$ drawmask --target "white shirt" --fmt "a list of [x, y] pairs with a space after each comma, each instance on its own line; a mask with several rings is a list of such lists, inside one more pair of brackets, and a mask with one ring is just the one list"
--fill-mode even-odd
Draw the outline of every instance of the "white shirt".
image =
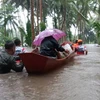
[[87, 50], [86, 46], [82, 45], [79, 45], [78, 47], [78, 51], [83, 51]]
[[15, 55], [18, 55], [20, 53], [24, 53], [28, 51], [23, 47], [19, 46], [16, 46], [15, 51]]
[[69, 51], [69, 53], [72, 53], [73, 50], [72, 50], [70, 45], [68, 44], [66, 44], [62, 46], [64, 49]]

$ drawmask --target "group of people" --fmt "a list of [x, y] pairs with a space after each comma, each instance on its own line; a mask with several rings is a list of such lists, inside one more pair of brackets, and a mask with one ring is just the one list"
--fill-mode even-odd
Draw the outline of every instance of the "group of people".
[[[17, 72], [21, 72], [22, 71], [24, 67], [23, 63], [17, 64], [16, 61], [17, 59], [21, 60], [20, 59], [18, 55], [20, 53], [24, 53], [28, 51], [23, 47], [21, 47], [21, 41], [19, 39], [15, 39], [14, 41], [9, 40], [5, 42], [4, 49], [0, 54], [0, 73], [7, 73], [11, 71], [12, 70], [13, 70]], [[54, 36], [47, 36], [49, 37], [45, 37], [42, 41], [40, 47], [39, 53], [42, 55], [49, 57], [56, 58], [54, 59], [59, 58], [60, 53], [58, 52], [62, 52], [65, 55], [70, 53], [69, 49], [68, 51], [69, 46], [71, 51], [71, 49], [73, 50], [74, 48], [75, 52], [78, 51], [79, 51], [79, 52], [83, 50], [84, 52], [85, 50], [87, 54], [87, 51], [85, 47], [83, 47], [82, 42], [82, 40], [81, 39], [77, 40], [76, 41], [74, 44], [67, 46], [67, 48], [64, 48], [64, 46], [60, 45], [55, 38], [52, 37]], [[34, 49], [33, 52], [35, 51]]]
[[1, 51], [0, 56], [0, 72], [1, 74], [11, 72], [9, 71], [13, 70], [17, 72], [21, 72], [22, 71], [24, 67], [23, 63], [17, 64], [16, 62], [16, 58], [19, 59], [21, 58], [18, 57], [18, 53], [26, 52], [24, 48], [20, 46], [21, 44], [20, 40], [18, 39], [13, 40], [15, 41], [9, 40], [6, 41], [4, 46], [4, 50]]
[[[27, 52], [25, 48], [21, 47], [21, 41], [18, 39], [13, 40], [15, 41], [10, 40], [6, 41], [4, 46], [4, 50], [0, 53], [0, 73], [7, 73], [11, 71], [12, 70], [17, 71], [15, 72], [20, 72], [22, 71], [24, 67], [23, 63], [18, 64], [17, 65], [16, 60], [20, 60], [19, 56], [18, 55], [19, 53], [23, 53]], [[60, 51], [61, 52], [69, 53], [69, 51], [64, 49], [57, 41], [56, 39], [55, 39], [51, 36], [44, 38], [41, 44], [39, 53], [42, 55], [49, 57], [55, 58], [59, 58], [56, 56], [58, 56]]]
[[40, 50], [40, 54], [46, 56], [52, 57], [55, 58], [59, 58], [56, 56], [60, 56], [58, 55], [63, 53], [67, 55], [68, 54], [74, 51], [78, 53], [76, 54], [87, 54], [88, 51], [87, 50], [86, 46], [83, 45], [83, 43], [82, 39], [79, 39], [75, 41], [75, 43], [70, 42], [69, 44], [67, 41], [61, 44], [63, 45], [61, 45], [56, 41], [56, 39], [55, 39], [51, 36], [44, 38], [42, 42], [41, 43]]
[[86, 46], [83, 45], [83, 43], [82, 39], [79, 39], [74, 42], [76, 43], [73, 43], [72, 47], [75, 51], [76, 52], [78, 53], [76, 54], [87, 54], [88, 52]]

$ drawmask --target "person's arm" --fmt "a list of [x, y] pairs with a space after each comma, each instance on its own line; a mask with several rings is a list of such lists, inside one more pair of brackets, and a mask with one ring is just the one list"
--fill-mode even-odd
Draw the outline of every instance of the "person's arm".
[[39, 53], [38, 47], [35, 48], [30, 52], [35, 53], [33, 52], [38, 53]]
[[11, 69], [17, 72], [22, 72], [24, 66], [22, 62], [19, 62], [19, 64], [17, 64], [15, 58], [13, 57], [10, 58], [10, 63]]
[[61, 51], [62, 52], [66, 50], [60, 45], [58, 43], [55, 39], [52, 39], [52, 43], [54, 44], [55, 48], [57, 51]]
[[66, 50], [60, 45], [59, 44], [56, 40], [52, 40], [52, 41], [54, 44], [57, 51], [64, 52], [62, 53], [66, 56], [69, 54], [69, 50], [66, 49]]
[[22, 53], [24, 53], [29, 52], [25, 49], [27, 48], [22, 47]]

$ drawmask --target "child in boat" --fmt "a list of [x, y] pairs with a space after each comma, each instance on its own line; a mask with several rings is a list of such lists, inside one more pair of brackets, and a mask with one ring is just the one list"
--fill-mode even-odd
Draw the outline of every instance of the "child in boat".
[[14, 56], [16, 60], [16, 64], [20, 64], [22, 62], [19, 56], [18, 55], [18, 54], [27, 52], [27, 51], [23, 46], [22, 48], [21, 43], [20, 38], [19, 40], [18, 38], [14, 40], [15, 46], [15, 52]]
[[22, 48], [21, 43], [20, 38], [19, 40], [18, 38], [14, 40], [14, 42], [16, 46], [15, 50], [15, 54], [16, 56], [20, 53], [24, 53], [28, 51], [23, 47]]

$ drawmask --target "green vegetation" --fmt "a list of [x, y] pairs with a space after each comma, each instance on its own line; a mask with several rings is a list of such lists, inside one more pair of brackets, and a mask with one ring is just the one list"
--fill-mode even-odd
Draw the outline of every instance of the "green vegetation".
[[[15, 37], [20, 37], [23, 45], [24, 41], [26, 43], [30, 46], [32, 45], [32, 42], [34, 38], [38, 33], [46, 28], [47, 22], [47, 16], [48, 16], [52, 17], [53, 21], [52, 23], [54, 28], [57, 28], [62, 30], [66, 32], [67, 36], [67, 40], [75, 41], [77, 38], [82, 38], [85, 43], [96, 43], [100, 44], [100, 4], [100, 0], [20, 0], [20, 3], [19, 0], [1, 0], [0, 17], [0, 36], [0, 41], [6, 41], [5, 40], [3, 37], [12, 39]], [[22, 7], [23, 10], [27, 10], [27, 18], [26, 16], [27, 22], [25, 23], [26, 25], [26, 27], [23, 26], [21, 19], [20, 19], [18, 14], [19, 10], [19, 7]], [[72, 35], [71, 28], [72, 25], [77, 29], [79, 30], [75, 32], [75, 35]], [[1, 46], [3, 42], [0, 44]], [[92, 24], [91, 22], [92, 20]]]
[[94, 27], [96, 31], [97, 41], [100, 46], [100, 22], [94, 22], [93, 24], [93, 28]]

